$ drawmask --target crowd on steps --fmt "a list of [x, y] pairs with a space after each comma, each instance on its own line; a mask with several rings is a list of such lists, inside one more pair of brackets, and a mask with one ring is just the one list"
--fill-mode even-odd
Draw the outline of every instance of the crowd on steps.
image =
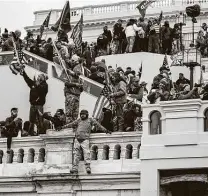
[[[94, 133], [105, 132], [105, 133], [118, 132], [142, 131], [142, 115], [141, 104], [155, 104], [162, 101], [192, 99], [197, 99], [208, 100], [208, 84], [198, 83], [191, 89], [190, 81], [181, 72], [177, 81], [172, 81], [170, 69], [165, 62], [161, 66], [157, 74], [153, 79], [151, 88], [147, 90], [147, 82], [141, 81], [142, 67], [137, 72], [131, 68], [131, 65], [124, 70], [120, 67], [113, 69], [111, 66], [107, 67], [104, 59], [98, 62], [94, 62], [96, 57], [114, 54], [128, 53], [144, 51], [144, 52], [161, 53], [167, 55], [174, 54], [184, 48], [180, 42], [181, 31], [177, 23], [172, 28], [166, 20], [162, 26], [160, 17], [145, 22], [142, 17], [138, 21], [134, 19], [130, 19], [124, 27], [123, 20], [118, 20], [114, 26], [112, 32], [105, 26], [102, 34], [98, 36], [97, 42], [91, 43], [83, 42], [81, 48], [76, 48], [72, 40], [68, 39], [67, 34], [59, 33], [58, 40], [54, 43], [51, 38], [44, 40], [39, 36], [35, 37], [32, 32], [28, 32], [26, 37], [22, 40], [20, 30], [9, 33], [7, 28], [1, 36], [1, 51], [14, 51], [14, 45], [17, 50], [24, 49], [44, 58], [57, 64], [63, 63], [67, 71], [62, 74], [62, 78], [65, 84], [64, 90], [65, 100], [65, 109], [59, 108], [53, 116], [50, 112], [44, 112], [44, 107], [48, 90], [47, 76], [44, 74], [40, 74], [37, 79], [30, 79], [23, 67], [19, 69], [19, 64], [13, 65], [13, 69], [20, 73], [20, 74], [30, 90], [29, 99], [30, 104], [29, 121], [23, 122], [17, 112], [22, 108], [12, 108], [10, 117], [0, 122], [1, 137], [7, 137], [7, 142], [8, 152], [11, 147], [12, 137], [18, 137], [35, 136], [41, 134], [45, 134], [48, 129], [53, 129], [59, 131], [62, 129], [69, 128], [76, 130], [76, 139], [75, 143], [76, 149], [83, 148], [85, 151], [86, 170], [90, 174], [89, 157], [89, 141], [90, 133]], [[103, 107], [101, 115], [97, 116], [89, 117], [88, 111], [82, 110], [79, 114], [80, 96], [83, 91], [83, 84], [80, 76], [82, 75], [104, 86], [102, 94], [109, 103], [107, 107]], [[202, 56], [207, 56], [208, 38], [207, 25], [204, 22], [196, 40], [196, 46], [201, 52]], [[75, 164], [72, 170], [76, 174], [79, 160], [75, 155]], [[64, 62], [59, 62], [61, 58]], [[65, 77], [69, 76], [70, 80]]]

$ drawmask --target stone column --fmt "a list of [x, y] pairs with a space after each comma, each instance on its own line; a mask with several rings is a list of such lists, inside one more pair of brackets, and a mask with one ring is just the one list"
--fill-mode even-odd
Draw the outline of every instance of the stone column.
[[42, 137], [45, 143], [46, 147], [46, 156], [45, 161], [47, 165], [71, 165], [72, 163], [72, 150], [74, 134], [73, 134], [72, 130], [68, 129], [57, 132], [52, 130], [49, 130], [46, 135], [42, 135], [41, 137]]

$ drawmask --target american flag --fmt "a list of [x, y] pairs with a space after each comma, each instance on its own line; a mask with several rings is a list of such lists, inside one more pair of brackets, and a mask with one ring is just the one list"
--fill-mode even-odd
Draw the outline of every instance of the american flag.
[[18, 49], [17, 48], [16, 53], [14, 48], [14, 57], [10, 65], [19, 65], [19, 66], [24, 64], [28, 64], [28, 63], [33, 61], [33, 58], [26, 59], [26, 58], [22, 50], [23, 47], [21, 45], [20, 49]]
[[109, 109], [111, 108], [110, 99], [108, 97], [111, 91], [109, 86], [107, 85], [105, 85], [95, 105], [95, 107], [93, 113], [93, 117], [97, 119], [101, 119], [100, 118], [102, 114], [102, 109], [104, 108]]
[[83, 14], [82, 14], [80, 19], [74, 28], [72, 32], [71, 37], [72, 38], [77, 49], [80, 49], [81, 47], [82, 42], [83, 26]]

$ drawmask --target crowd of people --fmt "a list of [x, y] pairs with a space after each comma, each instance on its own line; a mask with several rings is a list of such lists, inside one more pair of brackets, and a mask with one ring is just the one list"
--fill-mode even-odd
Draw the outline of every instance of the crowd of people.
[[[30, 79], [24, 69], [18, 70], [30, 89], [29, 101], [31, 105], [30, 109], [29, 120], [23, 123], [22, 119], [18, 117], [18, 108], [11, 108], [11, 116], [4, 121], [0, 121], [1, 132], [1, 136], [7, 138], [8, 152], [11, 147], [12, 137], [23, 136], [35, 136], [41, 134], [45, 134], [48, 129], [60, 130], [66, 128], [73, 128], [76, 132], [75, 150], [81, 148], [85, 150], [86, 170], [90, 174], [89, 158], [89, 137], [91, 132], [107, 132], [105, 133], [118, 132], [142, 131], [142, 114], [141, 105], [145, 103], [153, 104], [161, 101], [191, 99], [201, 98], [203, 100], [208, 100], [208, 85], [196, 84], [192, 90], [190, 87], [190, 81], [184, 77], [183, 73], [180, 73], [178, 81], [172, 82], [170, 69], [164, 63], [160, 68], [159, 73], [153, 80], [151, 89], [147, 89], [147, 83], [141, 80], [141, 72], [135, 72], [130, 66], [124, 70], [120, 67], [113, 69], [111, 66], [107, 67], [105, 61], [95, 62], [95, 58], [101, 55], [126, 53], [144, 51], [167, 54], [171, 54], [180, 50], [180, 28], [176, 23], [173, 29], [169, 26], [169, 22], [165, 21], [164, 25], [160, 27], [161, 19], [149, 20], [147, 24], [141, 17], [138, 21], [132, 19], [128, 21], [126, 27], [123, 27], [121, 19], [113, 26], [113, 33], [105, 26], [102, 34], [98, 37], [97, 42], [89, 44], [83, 42], [81, 48], [76, 48], [73, 42], [60, 30], [58, 34], [58, 41], [55, 42], [56, 51], [54, 47], [52, 39], [42, 40], [40, 36], [35, 37], [30, 31], [22, 41], [20, 30], [10, 33], [6, 28], [1, 37], [1, 45], [2, 51], [14, 51], [14, 46], [18, 49], [25, 49], [33, 53], [56, 63], [60, 64], [60, 56], [64, 63], [70, 80], [65, 79], [65, 86], [64, 90], [65, 100], [65, 109], [58, 109], [53, 117], [50, 112], [44, 112], [43, 108], [45, 104], [48, 91], [47, 76], [41, 73], [36, 80]], [[95, 119], [89, 117], [88, 111], [84, 110], [79, 113], [79, 108], [80, 96], [83, 91], [83, 84], [80, 75], [84, 75], [92, 80], [104, 85], [108, 90], [106, 96], [110, 104], [109, 108], [103, 108], [102, 115]], [[203, 24], [196, 42], [203, 55], [207, 55], [206, 35], [207, 37], [207, 25]], [[72, 172], [76, 173], [79, 160], [77, 151], [74, 165]], [[60, 55], [56, 55], [57, 51]]]

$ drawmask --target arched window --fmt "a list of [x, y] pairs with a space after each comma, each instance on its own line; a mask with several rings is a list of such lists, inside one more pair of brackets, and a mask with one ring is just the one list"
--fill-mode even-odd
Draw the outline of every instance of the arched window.
[[204, 113], [204, 131], [207, 132], [208, 132], [208, 108], [207, 108]]
[[23, 163], [24, 151], [23, 149], [19, 149], [18, 152], [17, 162], [19, 163]]
[[126, 147], [126, 151], [125, 158], [128, 159], [132, 159], [133, 148], [131, 144], [128, 144]]
[[114, 149], [114, 155], [113, 159], [116, 160], [120, 159], [121, 151], [121, 146], [120, 145], [116, 145]]
[[91, 160], [97, 160], [98, 158], [98, 147], [97, 146], [93, 146], [92, 148], [91, 155]]
[[154, 111], [150, 116], [150, 135], [154, 135], [163, 133], [162, 132], [161, 119], [161, 113], [157, 111]]
[[109, 160], [109, 146], [105, 145], [103, 148], [103, 160]]

